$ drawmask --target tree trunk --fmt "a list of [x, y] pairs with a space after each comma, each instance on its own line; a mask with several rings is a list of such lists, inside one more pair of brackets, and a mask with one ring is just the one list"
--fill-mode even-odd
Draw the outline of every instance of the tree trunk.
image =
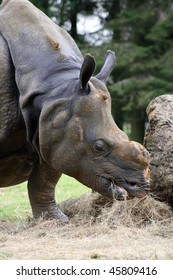
[[71, 1], [71, 8], [70, 15], [69, 20], [70, 18], [71, 28], [70, 33], [73, 39], [76, 40], [78, 39], [77, 26], [77, 21], [78, 7], [78, 3], [75, 1]]
[[131, 139], [138, 142], [143, 143], [144, 134], [145, 118], [144, 118], [142, 110], [138, 111], [140, 110], [133, 110], [135, 111], [131, 112], [130, 121], [131, 119]]
[[173, 208], [173, 95], [163, 95], [156, 98], [151, 102], [147, 108], [147, 112], [149, 123], [148, 127], [146, 131], [144, 140], [144, 144], [150, 153], [151, 161], [151, 191], [155, 196], [161, 200], [169, 203]]

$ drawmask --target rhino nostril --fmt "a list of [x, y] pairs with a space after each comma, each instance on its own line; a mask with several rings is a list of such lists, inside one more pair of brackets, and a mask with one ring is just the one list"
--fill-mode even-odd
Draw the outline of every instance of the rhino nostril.
[[137, 184], [134, 182], [129, 182], [129, 183], [131, 186], [135, 186]]
[[129, 185], [133, 186], [137, 185], [137, 182], [134, 181], [130, 181], [125, 179], [126, 183]]

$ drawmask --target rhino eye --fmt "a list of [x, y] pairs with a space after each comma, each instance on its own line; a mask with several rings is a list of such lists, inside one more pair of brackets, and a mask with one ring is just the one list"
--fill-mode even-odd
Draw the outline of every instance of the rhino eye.
[[95, 154], [97, 155], [101, 155], [107, 152], [108, 152], [109, 148], [108, 144], [104, 141], [102, 140], [97, 140], [94, 142], [93, 149]]

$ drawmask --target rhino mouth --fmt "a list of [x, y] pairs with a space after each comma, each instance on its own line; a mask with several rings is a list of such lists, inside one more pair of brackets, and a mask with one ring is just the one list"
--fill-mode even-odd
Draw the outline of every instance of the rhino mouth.
[[127, 192], [124, 188], [120, 187], [113, 181], [111, 181], [110, 184], [109, 188], [108, 186], [108, 191], [112, 193], [114, 199], [115, 197], [118, 200], [123, 200], [127, 198], [128, 197], [128, 193]]
[[132, 182], [126, 180], [122, 183], [118, 183], [114, 180], [110, 180], [106, 179], [110, 182], [109, 183], [108, 191], [112, 193], [112, 196], [118, 200], [131, 199], [135, 197], [142, 198], [146, 196], [149, 192], [150, 191], [149, 184], [150, 183], [145, 182], [141, 184], [137, 182], [134, 181]]

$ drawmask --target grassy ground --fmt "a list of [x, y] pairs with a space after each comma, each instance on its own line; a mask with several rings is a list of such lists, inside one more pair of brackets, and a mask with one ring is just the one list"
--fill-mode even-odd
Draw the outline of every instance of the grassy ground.
[[143, 199], [135, 199], [127, 201], [109, 201], [96, 193], [86, 193], [88, 189], [69, 177], [63, 175], [56, 192], [57, 200], [59, 201], [61, 209], [71, 218], [69, 224], [61, 224], [56, 221], [33, 220], [27, 194], [26, 185], [10, 188], [0, 189], [0, 260], [17, 259], [109, 259], [173, 259], [173, 213], [171, 209], [167, 204], [156, 201], [154, 198], [150, 197]]
[[[29, 216], [32, 216], [31, 208], [30, 205], [27, 192], [27, 185], [28, 184], [24, 183], [16, 186], [0, 189], [0, 221], [5, 220], [15, 221], [22, 220]], [[78, 197], [83, 194], [91, 190], [89, 190], [89, 189], [74, 179], [65, 175], [63, 175], [60, 179], [56, 188], [56, 201], [59, 203], [70, 198], [73, 198]]]

